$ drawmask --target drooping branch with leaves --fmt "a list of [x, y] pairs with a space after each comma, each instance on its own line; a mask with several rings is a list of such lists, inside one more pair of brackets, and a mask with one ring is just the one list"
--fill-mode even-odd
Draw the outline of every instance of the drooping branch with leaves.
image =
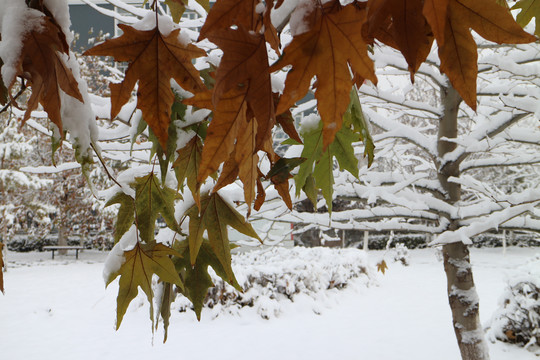
[[[320, 192], [331, 209], [335, 180], [333, 176], [334, 159], [353, 176], [358, 178], [358, 163], [352, 144], [362, 140], [370, 164], [373, 160], [374, 144], [361, 108], [363, 89], [377, 82], [372, 47], [387, 46], [398, 50], [404, 59], [411, 78], [426, 73], [436, 80], [442, 78], [436, 71], [423, 69], [434, 62], [428, 58], [432, 46], [438, 47], [439, 69], [449, 80], [450, 96], [442, 101], [444, 108], [455, 112], [440, 118], [438, 147], [431, 150], [444, 170], [461, 149], [454, 140], [461, 99], [473, 110], [477, 109], [477, 75], [486, 69], [478, 67], [477, 43], [470, 30], [495, 43], [530, 43], [537, 39], [518, 26], [507, 8], [492, 0], [433, 0], [303, 1], [218, 0], [207, 13], [208, 3], [176, 0], [148, 1], [149, 8], [137, 8], [117, 0], [113, 2], [132, 15], [126, 16], [104, 9], [100, 10], [124, 22], [121, 35], [97, 45], [84, 54], [91, 56], [110, 56], [127, 66], [122, 81], [110, 83], [110, 99], [90, 94], [69, 46], [72, 39], [67, 2], [44, 0], [0, 1], [0, 104], [27, 120], [40, 105], [50, 118], [55, 148], [65, 139], [71, 142], [86, 173], [94, 160], [106, 167], [105, 158], [134, 159], [129, 169], [113, 177], [117, 185], [108, 191], [108, 204], [118, 206], [115, 246], [106, 264], [109, 282], [120, 276], [117, 326], [139, 286], [153, 303], [152, 273], [159, 277], [163, 296], [158, 314], [168, 324], [172, 285], [192, 300], [200, 317], [201, 305], [209, 285], [208, 265], [233, 286], [238, 286], [231, 269], [229, 226], [258, 240], [254, 229], [233, 203], [244, 203], [247, 215], [263, 210], [269, 199], [279, 196], [290, 210], [292, 206], [290, 178], [296, 173], [296, 197], [303, 193], [314, 200]], [[454, 311], [455, 330], [464, 359], [487, 359], [476, 310], [465, 325]], [[279, 128], [304, 149], [299, 156], [284, 157], [273, 142]], [[439, 171], [440, 192], [452, 203], [459, 201], [453, 171]], [[299, 113], [313, 94], [317, 113], [306, 118], [302, 139], [298, 134], [292, 113]], [[155, 222], [161, 215], [167, 226], [166, 236], [154, 236]], [[409, 102], [435, 116], [441, 112], [420, 100]], [[400, 101], [371, 92], [383, 107]], [[472, 275], [455, 279], [456, 286], [471, 286]], [[182, 12], [189, 10], [201, 15], [196, 21], [182, 18]], [[95, 118], [110, 118], [111, 126], [97, 128]], [[20, 101], [17, 88], [31, 95], [26, 104]], [[464, 256], [448, 250], [449, 262]], [[415, 140], [424, 146], [421, 132]], [[241, 192], [233, 191], [239, 181]]]

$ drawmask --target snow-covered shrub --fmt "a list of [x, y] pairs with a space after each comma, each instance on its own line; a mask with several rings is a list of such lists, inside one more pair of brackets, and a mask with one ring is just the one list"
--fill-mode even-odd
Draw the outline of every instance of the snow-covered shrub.
[[404, 244], [398, 243], [395, 247], [394, 251], [395, 251], [394, 257], [394, 261], [397, 262], [401, 262], [403, 265], [408, 266], [409, 264], [409, 259], [410, 255], [408, 249]]
[[[319, 300], [326, 297], [328, 292], [336, 291], [347, 287], [353, 279], [359, 279], [361, 284], [369, 285], [373, 271], [368, 264], [366, 254], [362, 251], [355, 249], [306, 248], [300, 247], [289, 249], [275, 247], [270, 249], [252, 251], [234, 255], [232, 261], [234, 271], [238, 281], [244, 290], [242, 294], [211, 272], [212, 277], [215, 287], [210, 289], [205, 300], [205, 307], [214, 309], [213, 313], [215, 317], [222, 312], [237, 313], [240, 308], [247, 307], [254, 308], [261, 317], [267, 319], [278, 316], [282, 311], [282, 304], [301, 301]], [[185, 311], [192, 306], [188, 299], [184, 297], [177, 299], [176, 304], [180, 311]], [[314, 307], [315, 312], [319, 311]]]
[[526, 264], [528, 270], [526, 276], [518, 277], [512, 280], [502, 297], [500, 303], [500, 307], [495, 313], [491, 321], [490, 334], [493, 341], [496, 339], [506, 342], [514, 343], [536, 351], [540, 354], [540, 255], [536, 255], [535, 259]]

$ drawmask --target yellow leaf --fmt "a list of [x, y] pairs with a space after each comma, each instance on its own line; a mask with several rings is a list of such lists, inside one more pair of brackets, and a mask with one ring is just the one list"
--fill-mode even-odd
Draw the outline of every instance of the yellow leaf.
[[137, 243], [133, 249], [124, 252], [125, 261], [122, 265], [119, 270], [111, 274], [107, 280], [107, 285], [111, 283], [116, 277], [120, 276], [119, 286], [119, 290], [117, 298], [117, 330], [120, 326], [123, 318], [130, 302], [138, 295], [138, 286], [144, 291], [150, 304], [151, 317], [152, 321], [154, 320], [153, 311], [153, 302], [152, 277], [155, 273], [161, 281], [171, 283], [183, 288], [183, 285], [179, 276], [175, 269], [174, 264], [169, 256], [182, 256], [168, 247], [159, 243], [153, 242], [148, 244]]
[[386, 269], [388, 269], [388, 267], [385, 261], [386, 260], [383, 260], [377, 264], [377, 270], [385, 274]]

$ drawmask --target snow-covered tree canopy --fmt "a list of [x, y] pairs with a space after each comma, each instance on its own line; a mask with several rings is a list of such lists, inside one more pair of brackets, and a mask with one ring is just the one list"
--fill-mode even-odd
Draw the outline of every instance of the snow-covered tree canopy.
[[[362, 86], [359, 92], [364, 114], [372, 126], [376, 160], [371, 168], [361, 167], [358, 177], [339, 163], [327, 166], [327, 170], [333, 170], [334, 191], [330, 198], [318, 203], [318, 207], [325, 207], [328, 200], [353, 202], [342, 210], [334, 211], [329, 215], [323, 212], [306, 213], [298, 210], [288, 211], [279, 202], [256, 215], [266, 219], [303, 224], [308, 227], [333, 228], [346, 230], [405, 231], [440, 235], [434, 244], [458, 241], [470, 242], [471, 237], [488, 230], [499, 229], [540, 231], [539, 211], [540, 185], [538, 174], [540, 170], [540, 133], [537, 116], [539, 88], [538, 65], [540, 58], [538, 45], [495, 45], [482, 43], [479, 58], [478, 104], [475, 112], [469, 106], [460, 105], [458, 111], [458, 125], [453, 136], [440, 139], [454, 145], [452, 151], [440, 155], [438, 147], [440, 119], [446, 115], [447, 109], [443, 104], [450, 85], [445, 76], [438, 72], [438, 60], [433, 52], [417, 73], [414, 86], [409, 83], [406, 63], [396, 51], [386, 47], [377, 47], [374, 55], [381, 65], [378, 86]], [[461, 194], [459, 201], [452, 200], [442, 181], [457, 185]], [[305, 148], [295, 145], [289, 148], [287, 155], [310, 156]], [[307, 128], [302, 135], [304, 139], [309, 138], [312, 119], [304, 119]], [[361, 159], [362, 146], [356, 146], [354, 152]], [[301, 165], [295, 179], [297, 186], [303, 170]], [[452, 172], [450, 177], [442, 177], [448, 170]]]

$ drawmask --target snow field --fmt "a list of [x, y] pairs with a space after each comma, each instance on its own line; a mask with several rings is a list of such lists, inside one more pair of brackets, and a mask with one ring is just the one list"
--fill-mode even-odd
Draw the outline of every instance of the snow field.
[[[148, 306], [141, 295], [131, 305], [118, 332], [114, 331], [117, 282], [112, 283], [105, 291], [101, 274], [105, 256], [96, 252], [84, 252], [78, 262], [70, 255], [52, 261], [48, 253], [8, 254], [8, 271], [5, 275], [6, 295], [0, 295], [0, 344], [3, 359], [56, 359], [142, 359], [166, 357], [197, 359], [314, 359], [433, 360], [458, 360], [459, 354], [452, 328], [446, 293], [446, 282], [442, 265], [435, 255], [436, 249], [410, 250], [410, 266], [389, 262], [390, 256], [384, 255], [390, 267], [384, 276], [379, 273], [373, 274], [377, 285], [366, 287], [364, 281], [354, 282], [341, 291], [330, 292], [320, 303], [320, 315], [315, 315], [310, 302], [301, 297], [296, 302], [282, 302], [280, 316], [264, 320], [251, 308], [243, 308], [238, 315], [223, 314], [214, 319], [210, 311], [203, 310], [201, 323], [197, 323], [193, 312], [172, 314], [168, 343], [162, 345], [162, 329], [157, 330], [152, 345], [152, 334], [148, 317]], [[500, 249], [471, 249], [474, 275], [480, 298], [480, 313], [483, 325], [488, 323], [509, 280], [516, 274], [519, 266], [538, 253], [539, 249], [509, 248], [504, 258]], [[507, 344], [498, 342], [489, 344], [492, 360], [527, 360], [538, 359], [531, 353]], [[383, 257], [384, 252], [373, 251], [368, 253], [368, 260], [372, 267]]]

